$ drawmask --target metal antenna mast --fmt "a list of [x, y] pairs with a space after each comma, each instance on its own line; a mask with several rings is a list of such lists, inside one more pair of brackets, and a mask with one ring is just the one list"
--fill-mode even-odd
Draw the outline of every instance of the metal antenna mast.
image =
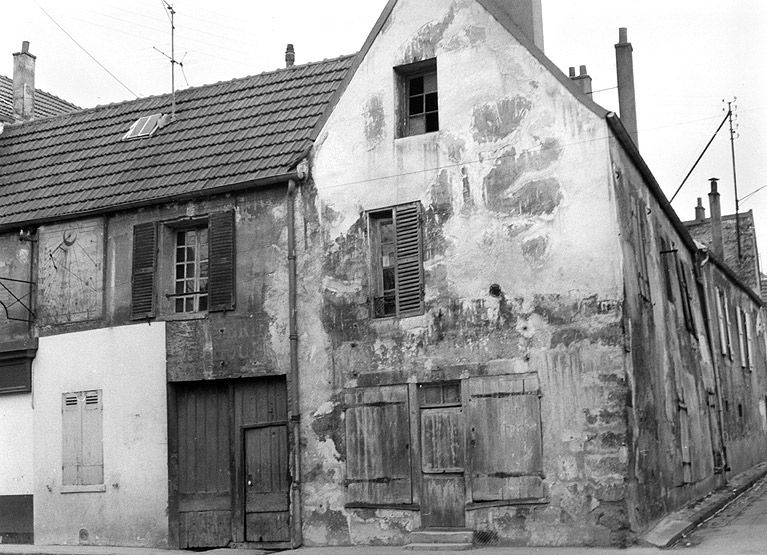
[[175, 120], [176, 109], [175, 88], [175, 66], [178, 65], [183, 69], [183, 64], [175, 59], [175, 25], [174, 20], [176, 12], [172, 5], [166, 0], [161, 0], [164, 8], [168, 10], [171, 27], [171, 55], [169, 56], [165, 53], [156, 47], [152, 47], [164, 56], [169, 59], [171, 66], [172, 105], [171, 121]]
[[[735, 155], [734, 140], [735, 142], [737, 127], [737, 122], [733, 127], [733, 102], [737, 100], [735, 96], [732, 101], [727, 102], [728, 107], [729, 129], [730, 133], [731, 151], [733, 176], [736, 218], [736, 230], [738, 254], [739, 260], [742, 256], [741, 235], [739, 217], [739, 202], [738, 193]], [[734, 109], [738, 109], [736, 105]]]

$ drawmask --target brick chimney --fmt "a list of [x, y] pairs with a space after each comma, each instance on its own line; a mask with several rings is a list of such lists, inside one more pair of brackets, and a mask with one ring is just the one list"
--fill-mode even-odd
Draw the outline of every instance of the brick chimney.
[[23, 41], [21, 51], [13, 54], [14, 63], [13, 68], [13, 101], [14, 119], [17, 121], [28, 121], [33, 118], [34, 110], [34, 95], [35, 87], [34, 83], [35, 63], [36, 57], [29, 53], [29, 41]]
[[615, 44], [616, 58], [617, 78], [619, 101], [619, 116], [624, 126], [632, 138], [636, 146], [638, 146], [638, 135], [633, 64], [633, 48], [631, 44], [627, 39], [627, 28], [619, 28], [619, 42]]
[[705, 208], [702, 204], [702, 198], [698, 196], [697, 201], [697, 205], [695, 208], [695, 221], [698, 222], [705, 220]]
[[711, 227], [712, 247], [713, 253], [723, 261], [724, 255], [722, 231], [720, 196], [717, 189], [718, 178], [710, 178], [711, 190], [709, 194], [709, 198], [711, 217]]
[[526, 36], [530, 40], [543, 52], [544, 49], [542, 11], [541, 0], [499, 0], [498, 4], [510, 15], [512, 20]]
[[569, 75], [570, 79], [574, 81], [579, 87], [585, 95], [591, 96], [592, 92], [592, 78], [587, 74], [587, 70], [585, 65], [581, 65], [579, 70], [581, 74], [576, 75], [575, 71], [575, 67], [569, 67]]
[[295, 62], [295, 52], [293, 44], [288, 44], [286, 50], [285, 55], [286, 67], [289, 68], [294, 66]]

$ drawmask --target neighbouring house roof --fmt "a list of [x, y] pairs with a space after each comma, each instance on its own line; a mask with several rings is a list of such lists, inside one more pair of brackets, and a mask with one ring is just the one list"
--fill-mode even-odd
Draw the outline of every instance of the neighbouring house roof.
[[[45, 118], [79, 110], [79, 107], [60, 98], [39, 89], [35, 89], [35, 97], [34, 118]], [[14, 122], [13, 107], [13, 80], [0, 74], [0, 122], [6, 122], [10, 123]]]
[[[722, 235], [724, 251], [724, 261], [739, 277], [744, 283], [762, 297], [762, 287], [758, 263], [758, 255], [754, 223], [753, 211], [749, 211], [739, 214], [739, 221], [741, 240], [741, 257], [738, 253], [736, 221], [735, 214], [726, 215], [722, 216]], [[699, 220], [686, 221], [684, 224], [693, 238], [706, 245], [710, 252], [712, 245], [711, 232], [711, 222], [710, 218]]]
[[170, 111], [171, 97], [166, 95], [109, 105], [6, 127], [0, 135], [0, 229], [120, 209], [226, 190], [241, 184], [258, 184], [287, 175], [309, 149], [314, 138], [313, 130], [352, 63], [352, 55], [283, 69], [253, 76], [176, 92], [176, 119], [150, 136], [126, 141], [121, 138], [140, 117]]

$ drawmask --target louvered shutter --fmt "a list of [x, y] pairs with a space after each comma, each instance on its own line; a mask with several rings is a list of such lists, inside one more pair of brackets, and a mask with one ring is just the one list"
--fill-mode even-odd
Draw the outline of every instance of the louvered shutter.
[[408, 504], [412, 502], [412, 483], [411, 478], [409, 409], [407, 385], [361, 388], [345, 394], [346, 413], [347, 484], [348, 502], [353, 503], [380, 504]]
[[423, 313], [423, 254], [421, 226], [421, 207], [420, 203], [395, 207], [396, 246], [397, 266], [396, 272], [397, 286], [397, 314], [401, 317], [415, 315]]
[[94, 485], [103, 483], [103, 455], [102, 402], [100, 390], [85, 392], [82, 402], [82, 451], [80, 471], [80, 483], [84, 485]]
[[234, 274], [235, 261], [234, 228], [234, 211], [227, 211], [211, 214], [209, 221], [209, 306], [210, 312], [233, 310], [235, 305]]
[[133, 231], [133, 260], [132, 277], [131, 316], [134, 320], [155, 316], [155, 283], [156, 261], [157, 226], [155, 222], [135, 225]]
[[62, 485], [79, 485], [79, 469], [81, 462], [82, 429], [81, 422], [81, 404], [77, 393], [67, 393], [62, 396]]

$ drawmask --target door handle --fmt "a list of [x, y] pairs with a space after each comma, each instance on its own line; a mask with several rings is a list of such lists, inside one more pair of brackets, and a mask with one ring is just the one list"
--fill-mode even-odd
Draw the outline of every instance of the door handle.
[[247, 481], [247, 486], [249, 487], [253, 487], [252, 474], [248, 474]]

